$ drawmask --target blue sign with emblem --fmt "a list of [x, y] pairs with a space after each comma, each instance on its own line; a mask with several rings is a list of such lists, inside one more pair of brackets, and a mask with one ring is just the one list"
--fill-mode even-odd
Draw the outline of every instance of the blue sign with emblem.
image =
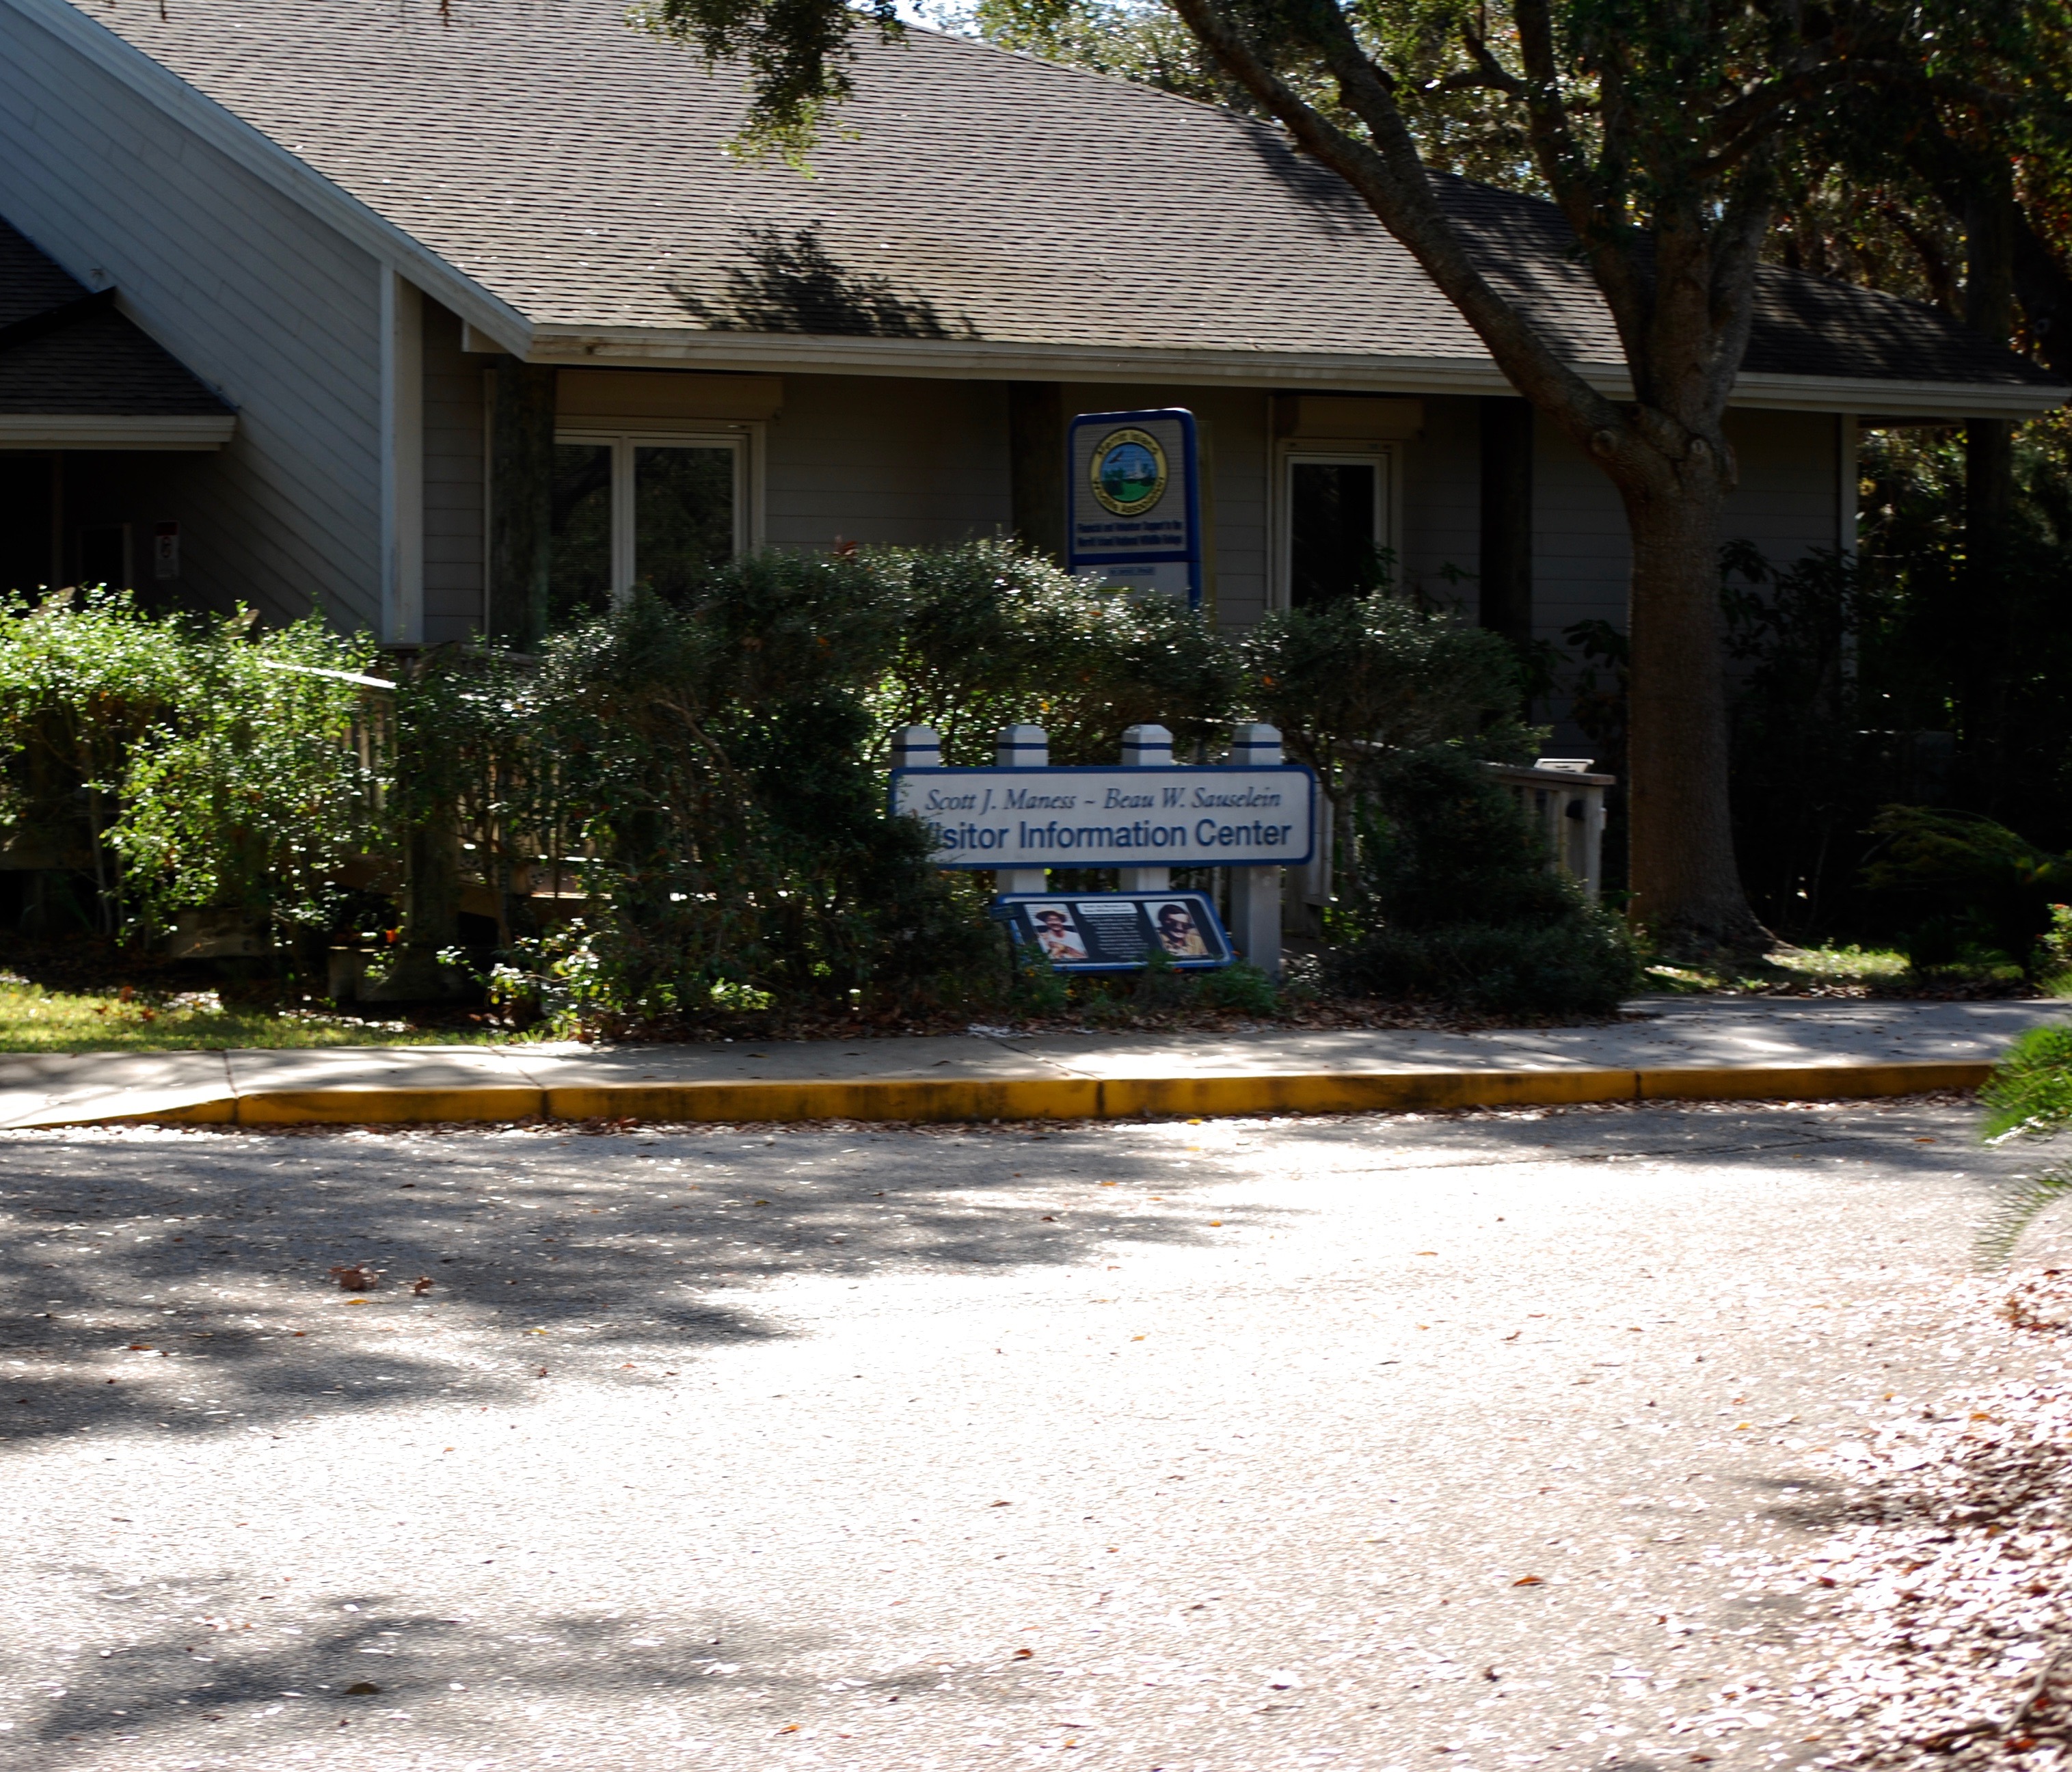
[[1201, 606], [1202, 553], [1197, 436], [1194, 417], [1182, 408], [1079, 414], [1071, 421], [1068, 443], [1067, 565], [1074, 573], [1096, 573], [1104, 582], [1125, 589], [1164, 591]]

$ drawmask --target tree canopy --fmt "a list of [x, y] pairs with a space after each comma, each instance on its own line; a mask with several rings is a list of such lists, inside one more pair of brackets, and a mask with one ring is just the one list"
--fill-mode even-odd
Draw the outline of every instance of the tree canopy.
[[[2066, 21], [2062, 0], [2017, 0], [1989, 14], [1963, 0], [1170, 0], [1170, 13], [1129, 0], [980, 0], [979, 28], [1263, 113], [1344, 179], [1463, 315], [1514, 388], [1596, 462], [1620, 492], [1631, 535], [1630, 878], [1635, 911], [1675, 951], [1755, 947], [1765, 939], [1741, 892], [1729, 822], [1724, 681], [1716, 628], [1718, 520], [1737, 469], [1723, 421], [1753, 323], [1755, 276], [1782, 216], [1807, 210], [1826, 188], [1865, 192], [1885, 175], [1926, 187], [1942, 144], [1993, 169], [1982, 215], [2013, 182], [2012, 154], [2058, 153]], [[886, 0], [653, 0], [650, 27], [746, 66], [756, 100], [745, 144], [800, 154], [849, 90], [856, 33], [898, 34]], [[1500, 265], [1450, 216], [1428, 169], [1435, 161], [1543, 193], [1559, 208], [1622, 342], [1631, 389], [1602, 387], [1581, 370], [1504, 284]]]

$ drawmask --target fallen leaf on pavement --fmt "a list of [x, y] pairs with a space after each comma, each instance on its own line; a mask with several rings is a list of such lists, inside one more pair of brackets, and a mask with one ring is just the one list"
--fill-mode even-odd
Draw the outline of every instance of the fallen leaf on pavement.
[[364, 1263], [334, 1264], [328, 1271], [330, 1276], [344, 1291], [360, 1292], [373, 1289], [379, 1285], [380, 1271]]
[[1517, 1579], [1511, 1585], [1515, 1587], [1523, 1587], [1543, 1585], [1543, 1578], [1531, 1574]]

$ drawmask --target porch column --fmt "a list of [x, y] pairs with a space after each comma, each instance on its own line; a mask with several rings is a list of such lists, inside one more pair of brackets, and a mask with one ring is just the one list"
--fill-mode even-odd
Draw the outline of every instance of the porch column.
[[384, 643], [396, 647], [421, 644], [424, 636], [424, 505], [422, 302], [419, 290], [391, 268], [381, 269], [382, 547], [381, 627]]
[[551, 545], [557, 372], [553, 366], [529, 364], [507, 354], [495, 367], [491, 423], [490, 533], [486, 627], [490, 639], [521, 652], [536, 650], [546, 632]]

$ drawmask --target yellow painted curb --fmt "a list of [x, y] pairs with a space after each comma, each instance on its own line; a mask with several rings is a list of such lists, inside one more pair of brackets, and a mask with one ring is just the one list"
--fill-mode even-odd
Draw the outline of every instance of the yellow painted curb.
[[1918, 1062], [1769, 1067], [1364, 1071], [1096, 1079], [1068, 1076], [602, 1084], [543, 1089], [503, 1086], [271, 1090], [139, 1112], [90, 1116], [44, 1124], [358, 1124], [619, 1120], [717, 1123], [781, 1123], [829, 1120], [952, 1121], [1109, 1119], [1148, 1116], [1215, 1117], [1276, 1112], [1340, 1113], [1671, 1100], [1804, 1100], [1878, 1097], [1981, 1086], [1994, 1067], [1988, 1062]]
[[236, 1100], [236, 1123], [247, 1125], [304, 1124], [413, 1124], [463, 1120], [508, 1122], [541, 1117], [545, 1104], [545, 1092], [536, 1088], [486, 1085], [453, 1087], [318, 1088], [303, 1091], [265, 1091], [240, 1095]]
[[1947, 1089], [1971, 1089], [1983, 1086], [1995, 1067], [1988, 1062], [1894, 1061], [1887, 1063], [1748, 1067], [1709, 1067], [1648, 1069], [1637, 1072], [1638, 1100], [1786, 1100], [1883, 1097]]

